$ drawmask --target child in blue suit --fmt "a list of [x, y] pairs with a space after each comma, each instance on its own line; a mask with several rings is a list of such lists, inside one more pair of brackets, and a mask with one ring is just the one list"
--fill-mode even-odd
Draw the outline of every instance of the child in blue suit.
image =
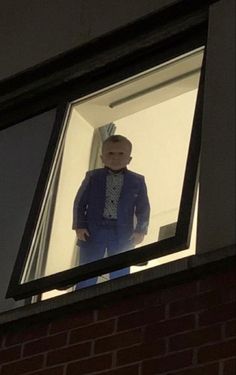
[[[112, 135], [103, 142], [101, 159], [105, 167], [87, 172], [75, 198], [73, 212], [73, 228], [76, 232], [80, 249], [80, 265], [85, 264], [103, 258], [106, 250], [108, 257], [131, 249], [143, 241], [144, 237], [147, 232], [149, 222], [150, 208], [145, 181], [143, 176], [128, 170], [127, 167], [131, 160], [132, 143], [125, 137], [120, 135]], [[110, 273], [110, 279], [115, 278], [129, 273], [129, 267]], [[89, 286], [96, 283], [97, 278], [93, 278], [79, 283], [77, 288]]]

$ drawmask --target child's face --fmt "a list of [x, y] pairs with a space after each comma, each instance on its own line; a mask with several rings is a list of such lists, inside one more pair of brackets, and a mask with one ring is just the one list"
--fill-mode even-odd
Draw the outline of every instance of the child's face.
[[130, 148], [129, 144], [124, 141], [120, 141], [122, 142], [109, 142], [104, 145], [101, 157], [101, 159], [105, 166], [113, 170], [119, 170], [126, 167], [130, 162], [132, 158], [130, 156]]

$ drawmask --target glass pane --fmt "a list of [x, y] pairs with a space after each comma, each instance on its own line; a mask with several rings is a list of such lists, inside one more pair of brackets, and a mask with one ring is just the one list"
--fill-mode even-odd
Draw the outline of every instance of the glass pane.
[[[31, 250], [31, 259], [36, 255], [36, 249], [40, 249], [38, 255], [44, 253], [44, 262], [35, 272], [31, 272], [26, 268], [22, 282], [41, 277], [72, 268], [80, 264], [80, 252], [75, 232], [72, 228], [72, 213], [75, 196], [88, 170], [103, 168], [103, 164], [100, 157], [102, 153], [102, 143], [108, 136], [120, 134], [130, 140], [132, 144], [132, 160], [127, 166], [129, 170], [139, 174], [145, 177], [146, 184], [151, 210], [148, 232], [145, 236], [143, 242], [134, 247], [139, 247], [166, 238], [174, 236], [178, 214], [190, 137], [196, 100], [203, 54], [203, 50], [197, 50], [161, 65], [151, 70], [82, 100], [72, 103], [67, 120], [64, 125], [65, 131], [63, 135], [54, 165], [50, 188], [41, 213], [41, 217]], [[128, 205], [132, 197], [127, 189]], [[143, 268], [131, 267], [131, 273]], [[95, 200], [95, 205], [102, 199], [99, 195]], [[119, 202], [121, 195], [119, 195], [116, 210], [120, 209]], [[124, 187], [124, 181], [121, 177], [121, 192]], [[108, 279], [106, 275], [101, 277], [100, 281]], [[108, 192], [107, 184], [103, 190]], [[107, 253], [107, 247], [104, 252], [105, 257]], [[134, 225], [136, 215], [133, 215]]]
[[[5, 129], [0, 131], [0, 236], [0, 246], [3, 259], [0, 263], [0, 282], [2, 286], [6, 285], [9, 281], [9, 277], [19, 250], [24, 230], [31, 207], [34, 195], [37, 188], [41, 169], [43, 165], [45, 154], [47, 150], [56, 115], [56, 110], [55, 108], [35, 116], [13, 125]], [[31, 271], [34, 276], [33, 267], [28, 267]], [[2, 293], [5, 293], [5, 287], [2, 287]]]

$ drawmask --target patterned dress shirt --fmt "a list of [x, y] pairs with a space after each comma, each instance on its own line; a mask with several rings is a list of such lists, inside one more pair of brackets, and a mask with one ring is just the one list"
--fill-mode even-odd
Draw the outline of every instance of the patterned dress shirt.
[[107, 173], [106, 184], [106, 194], [105, 205], [103, 215], [104, 218], [109, 219], [117, 219], [117, 209], [121, 191], [123, 186], [124, 176], [123, 171], [122, 171], [118, 173], [113, 173], [110, 169], [108, 175]]

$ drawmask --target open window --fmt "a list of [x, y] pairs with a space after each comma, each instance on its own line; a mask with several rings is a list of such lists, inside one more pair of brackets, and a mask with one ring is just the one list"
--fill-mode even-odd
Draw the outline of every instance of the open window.
[[[72, 66], [69, 78], [65, 78], [57, 90], [57, 79], [53, 89], [54, 97], [48, 92], [48, 101], [58, 102], [56, 118], [41, 174], [23, 236], [8, 290], [7, 297], [19, 299], [36, 296], [36, 300], [43, 299], [72, 290], [78, 282], [94, 277], [99, 277], [99, 282], [107, 281], [109, 273], [129, 266], [132, 274], [171, 260], [194, 253], [194, 211], [196, 216], [196, 207], [201, 130], [204, 76], [204, 62], [206, 27], [198, 28], [193, 20], [183, 17], [183, 22], [187, 22], [186, 31], [189, 27], [193, 31], [187, 35], [181, 32], [173, 37], [168, 29], [161, 40], [157, 32], [157, 43], [152, 33], [156, 23], [147, 23], [145, 28], [152, 28], [149, 40], [146, 32], [142, 39], [130, 35], [130, 45], [127, 45], [127, 30], [113, 40], [109, 35], [107, 39], [111, 50], [109, 56], [105, 42], [97, 44], [97, 49], [84, 49], [84, 61], [80, 68]], [[72, 212], [75, 195], [87, 171], [102, 167], [100, 156], [102, 142], [111, 134], [122, 134], [133, 143], [132, 160], [128, 168], [145, 177], [151, 209], [150, 222], [148, 232], [143, 242], [135, 248], [116, 255], [104, 257], [80, 266], [80, 251], [75, 233], [72, 229]], [[80, 77], [73, 79], [73, 74], [77, 76], [79, 71]], [[87, 58], [95, 50], [93, 58]], [[206, 21], [206, 12], [201, 18]], [[177, 29], [174, 21], [173, 30]], [[179, 8], [180, 13], [186, 9]]]
[[[108, 280], [106, 274], [110, 268], [119, 269], [126, 264], [131, 266], [131, 272], [136, 272], [161, 263], [166, 255], [175, 253], [179, 256], [183, 256], [180, 252], [189, 248], [192, 226], [192, 219], [197, 178], [198, 149], [193, 150], [197, 133], [194, 128], [200, 125], [194, 121], [204, 49], [199, 48], [157, 66], [138, 75], [67, 105], [63, 117], [61, 117], [60, 132], [44, 194], [30, 243], [27, 243], [28, 250], [24, 260], [19, 282], [22, 287], [40, 281], [50, 279], [64, 273], [73, 273], [73, 280], [85, 279], [87, 273], [100, 275], [100, 281]], [[132, 160], [130, 169], [145, 176], [151, 208], [149, 229], [144, 241], [141, 245], [142, 251], [129, 250], [125, 253], [91, 263], [87, 265], [79, 266], [79, 249], [77, 245], [76, 236], [71, 226], [73, 201], [87, 170], [102, 167], [100, 158], [102, 142], [111, 134], [121, 134], [130, 139], [133, 145]], [[189, 168], [196, 169], [190, 187], [187, 175], [187, 163]], [[187, 201], [188, 196], [182, 196], [185, 188], [191, 191], [191, 202]], [[189, 215], [187, 226], [181, 222], [182, 216]], [[195, 250], [193, 245], [186, 255], [193, 254]], [[53, 292], [42, 296], [44, 298], [56, 294]], [[183, 207], [188, 206], [188, 210], [183, 211]], [[45, 290], [51, 289], [49, 283]]]

